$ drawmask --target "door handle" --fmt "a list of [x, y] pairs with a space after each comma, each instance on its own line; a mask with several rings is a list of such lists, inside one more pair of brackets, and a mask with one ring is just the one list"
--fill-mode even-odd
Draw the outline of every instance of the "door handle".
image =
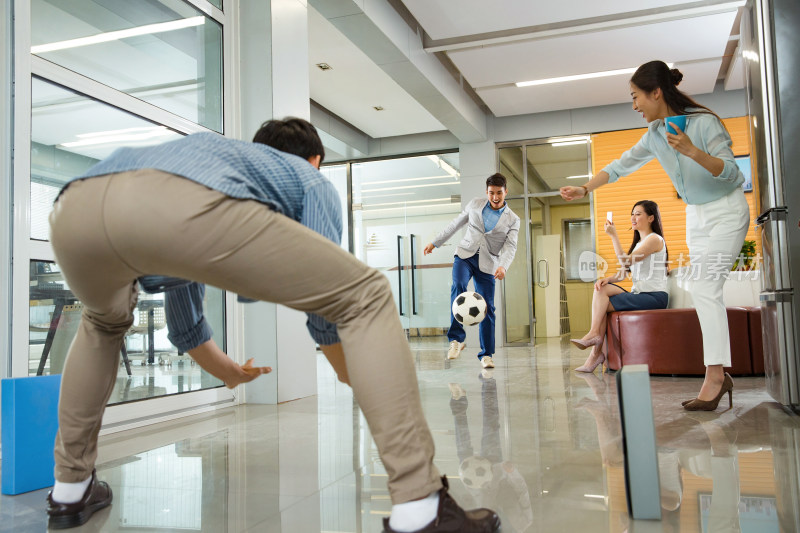
[[410, 241], [411, 251], [410, 255], [411, 265], [410, 264], [411, 272], [411, 291], [412, 311], [412, 315], [418, 315], [417, 306], [416, 283], [416, 272], [417, 268], [416, 263], [416, 235], [410, 234]]
[[[537, 263], [537, 285], [542, 288], [546, 288], [549, 284], [549, 262], [545, 259], [540, 259]], [[546, 280], [542, 281], [541, 272], [541, 264], [544, 263], [545, 267], [545, 279]]]
[[761, 226], [770, 220], [774, 220], [778, 221], [787, 219], [788, 212], [788, 208], [783, 206], [773, 208], [769, 209], [756, 218], [755, 225], [757, 226]]
[[397, 254], [398, 276], [398, 291], [399, 313], [403, 317], [405, 314], [403, 308], [403, 285], [402, 281], [403, 271], [403, 247], [402, 245], [403, 237], [399, 235], [397, 237]]

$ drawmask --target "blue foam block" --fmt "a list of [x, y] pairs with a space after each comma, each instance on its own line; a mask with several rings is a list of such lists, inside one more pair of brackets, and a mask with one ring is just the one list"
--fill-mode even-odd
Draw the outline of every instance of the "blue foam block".
[[57, 413], [61, 375], [2, 379], [2, 443], [1, 492], [5, 495], [14, 495], [54, 485], [54, 459], [53, 450], [58, 424]]

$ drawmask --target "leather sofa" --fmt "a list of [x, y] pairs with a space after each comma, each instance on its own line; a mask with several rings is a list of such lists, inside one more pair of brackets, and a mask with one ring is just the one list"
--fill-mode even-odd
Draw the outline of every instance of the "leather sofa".
[[[695, 309], [691, 307], [691, 296], [680, 269], [670, 272], [668, 287], [670, 298], [668, 309], [659, 310], [610, 312], [608, 317], [607, 334], [607, 364], [610, 369], [619, 370], [624, 364], [648, 364], [651, 374], [703, 375], [705, 371], [703, 360], [702, 334]], [[732, 356], [732, 366], [726, 370], [733, 375], [764, 374], [764, 366], [761, 329], [761, 311], [757, 301], [760, 288], [758, 271], [750, 272], [733, 272], [724, 287], [723, 298], [726, 303]]]

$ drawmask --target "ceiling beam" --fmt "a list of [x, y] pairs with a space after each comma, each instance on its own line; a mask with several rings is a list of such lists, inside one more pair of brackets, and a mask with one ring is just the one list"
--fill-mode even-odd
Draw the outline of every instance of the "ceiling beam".
[[351, 41], [463, 143], [481, 142], [487, 140], [487, 115], [439, 60], [434, 54], [425, 53], [422, 46], [423, 36], [412, 28], [387, 0], [307, 0], [311, 5]]

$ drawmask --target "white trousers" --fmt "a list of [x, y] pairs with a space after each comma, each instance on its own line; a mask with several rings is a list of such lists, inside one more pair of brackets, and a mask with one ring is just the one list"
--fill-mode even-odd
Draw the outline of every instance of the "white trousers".
[[689, 248], [691, 266], [688, 276], [693, 301], [700, 323], [703, 341], [704, 364], [731, 367], [731, 354], [727, 316], [722, 297], [724, 284], [733, 264], [740, 252], [750, 223], [749, 208], [742, 189], [738, 188], [726, 196], [705, 204], [686, 206], [687, 243]]

